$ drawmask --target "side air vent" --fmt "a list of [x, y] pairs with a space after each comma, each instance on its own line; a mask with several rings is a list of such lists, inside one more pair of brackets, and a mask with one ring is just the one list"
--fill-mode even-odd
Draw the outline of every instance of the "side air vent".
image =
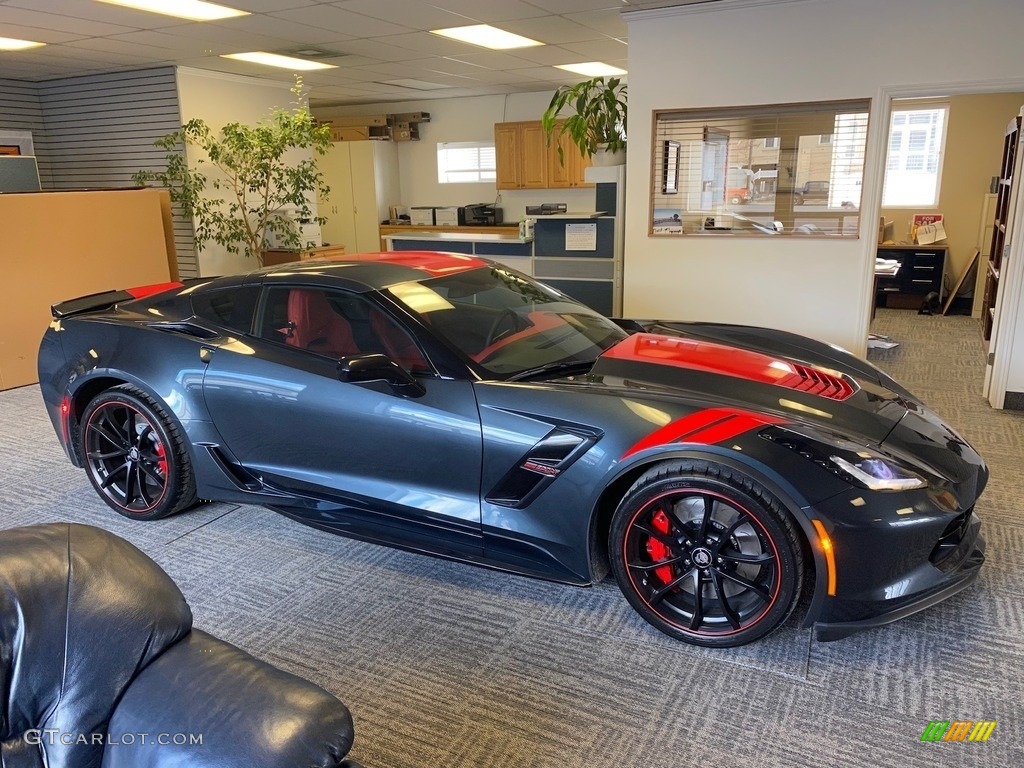
[[596, 441], [597, 436], [580, 434], [556, 427], [517, 462], [485, 497], [492, 504], [516, 508], [526, 507], [533, 500]]

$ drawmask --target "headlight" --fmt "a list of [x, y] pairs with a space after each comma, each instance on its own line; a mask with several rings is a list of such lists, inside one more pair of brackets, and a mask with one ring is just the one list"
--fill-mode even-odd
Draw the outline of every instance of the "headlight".
[[920, 476], [883, 458], [861, 451], [856, 457], [849, 460], [837, 455], [831, 455], [830, 460], [843, 471], [870, 489], [877, 491], [900, 491], [925, 487], [928, 483]]
[[904, 491], [927, 487], [932, 474], [925, 469], [910, 465], [907, 461], [887, 455], [876, 449], [870, 449], [835, 434], [824, 435], [808, 429], [798, 432], [789, 427], [773, 426], [759, 432], [760, 436], [785, 447], [797, 453], [847, 482], [876, 491]]

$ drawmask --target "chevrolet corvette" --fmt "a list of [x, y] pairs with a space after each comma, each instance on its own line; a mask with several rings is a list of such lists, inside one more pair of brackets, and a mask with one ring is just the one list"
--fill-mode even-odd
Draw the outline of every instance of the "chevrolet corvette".
[[475, 257], [427, 252], [392, 252], [276, 266], [241, 275], [111, 291], [57, 303], [39, 352], [40, 388], [59, 442], [108, 506], [128, 518], [153, 521], [186, 509], [201, 499], [265, 505], [303, 523], [345, 536], [561, 582], [588, 586], [612, 574], [626, 599], [645, 621], [672, 637], [701, 646], [726, 647], [752, 642], [781, 626], [802, 599], [803, 623], [825, 641], [883, 625], [927, 608], [973, 584], [984, 560], [984, 540], [973, 508], [989, 477], [984, 461], [958, 433], [884, 372], [840, 348], [784, 331], [735, 325], [607, 318], [562, 293], [500, 264]]

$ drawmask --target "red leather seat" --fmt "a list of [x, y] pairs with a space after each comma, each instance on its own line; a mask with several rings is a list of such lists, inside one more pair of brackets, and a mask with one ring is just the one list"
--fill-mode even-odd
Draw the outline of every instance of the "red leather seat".
[[349, 322], [332, 308], [322, 291], [315, 289], [291, 289], [288, 296], [287, 313], [289, 324], [289, 334], [286, 340], [288, 344], [321, 354], [337, 358], [359, 353]]
[[371, 330], [384, 348], [386, 354], [408, 371], [424, 371], [429, 370], [425, 359], [410, 337], [380, 310], [372, 309], [370, 315], [370, 322]]

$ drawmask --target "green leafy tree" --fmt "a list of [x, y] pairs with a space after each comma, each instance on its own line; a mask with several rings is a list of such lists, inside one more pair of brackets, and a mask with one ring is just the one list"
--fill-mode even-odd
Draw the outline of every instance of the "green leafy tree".
[[[290, 163], [285, 155], [292, 149], [309, 149], [322, 156], [330, 146], [330, 126], [318, 126], [308, 108], [300, 77], [291, 91], [297, 99], [290, 109], [276, 108], [255, 126], [230, 122], [216, 135], [202, 119], [192, 119], [176, 131], [154, 142], [168, 153], [166, 171], [141, 170], [132, 177], [140, 185], [154, 182], [169, 189], [172, 202], [195, 221], [195, 242], [198, 249], [213, 241], [231, 252], [254, 258], [262, 265], [268, 230], [280, 235], [286, 248], [305, 247], [293, 218], [325, 224], [326, 218], [314, 217], [310, 201], [318, 194], [324, 198], [330, 192], [313, 158]], [[202, 151], [191, 169], [183, 149], [186, 145]]]
[[[627, 84], [621, 82], [619, 78], [596, 77], [570, 86], [560, 86], [554, 93], [540, 121], [550, 141], [554, 135], [568, 134], [584, 157], [590, 157], [600, 146], [611, 152], [624, 151], [626, 144], [626, 125], [628, 106]], [[558, 145], [558, 155], [564, 165], [563, 147]], [[561, 121], [560, 112], [567, 109], [571, 113]]]

